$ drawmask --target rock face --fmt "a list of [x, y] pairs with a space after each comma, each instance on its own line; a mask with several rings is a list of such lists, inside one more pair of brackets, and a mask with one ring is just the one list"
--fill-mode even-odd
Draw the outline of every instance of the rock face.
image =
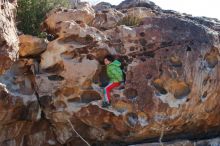
[[[52, 143], [56, 144], [56, 140], [53, 135], [53, 133], [49, 128], [48, 130], [49, 125], [47, 121], [41, 118], [41, 111], [38, 103], [34, 96], [32, 96], [33, 92], [33, 87], [31, 84], [31, 79], [34, 79], [34, 76], [28, 73], [29, 70], [27, 65], [27, 61], [16, 61], [16, 63], [13, 63], [19, 55], [18, 52], [18, 40], [14, 20], [14, 16], [15, 6], [11, 2], [16, 3], [16, 1], [0, 0], [1, 7], [0, 14], [0, 75], [0, 112], [1, 110], [0, 119], [0, 145], [3, 146], [28, 145], [46, 145], [48, 140]], [[12, 70], [7, 71], [10, 67]], [[1, 74], [4, 73], [4, 75]]]
[[[220, 45], [220, 37], [218, 27], [220, 23], [217, 21], [204, 19], [200, 21], [196, 18], [181, 14], [160, 10], [152, 2], [147, 2], [150, 7], [136, 8], [136, 1], [127, 0], [118, 6], [116, 10], [112, 8], [95, 13], [93, 9], [85, 3], [79, 5], [77, 9], [57, 9], [50, 12], [44, 22], [43, 29], [56, 37], [45, 46], [40, 43], [35, 43], [36, 37], [30, 44], [36, 44], [35, 48], [46, 51], [42, 53], [36, 51], [34, 56], [31, 49], [27, 54], [32, 56], [24, 57], [15, 62], [10, 69], [0, 77], [0, 91], [1, 99], [0, 103], [3, 113], [0, 122], [0, 145], [43, 145], [71, 145], [76, 146], [85, 144], [74, 131], [78, 132], [83, 138], [91, 144], [104, 145], [126, 145], [134, 143], [140, 143], [144, 140], [156, 142], [166, 140], [202, 138], [217, 136], [220, 130], [220, 104], [219, 100], [220, 92], [219, 86], [220, 70], [219, 57]], [[112, 93], [112, 106], [107, 109], [101, 107], [101, 100], [104, 96], [100, 86], [105, 86], [108, 81], [103, 59], [106, 54], [113, 54], [122, 62], [126, 76], [126, 81], [124, 87], [114, 89]], [[139, 10], [145, 10], [145, 14], [141, 16], [142, 22], [136, 27], [130, 27], [116, 23], [117, 19]], [[98, 22], [102, 22], [105, 29], [101, 28]], [[112, 16], [105, 19], [100, 16]], [[123, 8], [129, 8], [126, 12]], [[92, 24], [88, 22], [97, 22]]]
[[1, 3], [0, 18], [1, 22], [0, 23], [0, 74], [4, 73], [5, 70], [9, 69], [16, 57], [18, 50], [18, 41], [15, 26], [14, 20], [14, 16], [15, 6], [12, 4], [7, 0], [1, 0], [0, 3]]
[[138, 144], [134, 146], [156, 146], [160, 145], [169, 146], [196, 146], [194, 145], [199, 146], [218, 146], [220, 144], [220, 140], [219, 138], [215, 138], [215, 139], [206, 140], [196, 141], [176, 141], [170, 142], [160, 143], [156, 143], [142, 144]]

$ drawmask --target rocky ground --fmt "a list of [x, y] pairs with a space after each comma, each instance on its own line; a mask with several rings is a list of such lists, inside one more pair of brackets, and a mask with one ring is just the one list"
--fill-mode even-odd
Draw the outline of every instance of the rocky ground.
[[[143, 143], [149, 143], [144, 145], [160, 145], [164, 141], [172, 141], [172, 144], [164, 142], [164, 145], [220, 145], [218, 139], [195, 142], [195, 140], [219, 136], [220, 128], [220, 104], [219, 100], [220, 92], [220, 66], [219, 62], [220, 40], [220, 23], [217, 19], [205, 18], [196, 18], [189, 15], [161, 9], [153, 3], [145, 0], [138, 2], [134, 0], [126, 0], [116, 7], [105, 2], [92, 7], [87, 3], [82, 3], [75, 9], [67, 9], [63, 8], [55, 9], [49, 12], [45, 20], [42, 24], [42, 30], [50, 34], [47, 40], [27, 35], [16, 36], [13, 18], [13, 4], [6, 1], [1, 2], [4, 11], [0, 11], [1, 20], [0, 25], [1, 34], [0, 41], [1, 58], [0, 95], [0, 145], [7, 146], [29, 145], [34, 146], [64, 145], [71, 146], [86, 145], [74, 131], [78, 132], [88, 143], [95, 145], [112, 145], [116, 146]], [[112, 107], [105, 109], [100, 107], [100, 103], [103, 96], [100, 86], [104, 86], [108, 81], [103, 62], [103, 57], [108, 54], [113, 54], [122, 62], [126, 76], [126, 82], [123, 88], [115, 89], [112, 93]], [[123, 26], [126, 17], [138, 18], [138, 24], [134, 26]], [[186, 139], [191, 141], [173, 141], [177, 139]]]
[[[196, 141], [188, 141], [190, 140], [185, 141], [187, 140], [183, 141], [179, 140], [175, 141], [160, 143], [156, 143], [140, 144], [136, 144], [134, 145], [136, 146], [162, 146], [160, 145], [169, 146], [219, 146], [220, 144], [220, 140], [219, 138], [215, 138], [215, 139], [204, 140]], [[133, 145], [131, 145], [131, 146], [135, 146]]]

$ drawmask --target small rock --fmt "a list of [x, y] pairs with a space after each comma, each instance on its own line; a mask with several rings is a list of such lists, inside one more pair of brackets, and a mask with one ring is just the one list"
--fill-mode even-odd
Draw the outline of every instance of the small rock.
[[63, 77], [59, 75], [50, 75], [52, 76], [48, 76], [48, 79], [52, 81], [60, 81], [64, 80], [64, 77]]
[[129, 125], [129, 126], [134, 127], [135, 127], [138, 122], [138, 117], [136, 113], [127, 113], [126, 116], [127, 121]]
[[93, 101], [100, 100], [101, 98], [100, 94], [98, 92], [91, 90], [92, 91], [89, 90], [87, 91], [83, 91], [83, 93], [81, 95], [81, 102], [84, 103], [89, 103]]
[[208, 55], [205, 57], [205, 59], [209, 68], [214, 68], [218, 63], [218, 59], [216, 55], [210, 55], [212, 54]]
[[177, 67], [182, 67], [182, 63], [179, 57], [175, 56], [172, 56], [170, 59], [170, 64], [171, 62], [172, 66]]
[[155, 79], [152, 84], [159, 92], [161, 94], [167, 94], [167, 91], [166, 90], [163, 86], [164, 81], [161, 79]]

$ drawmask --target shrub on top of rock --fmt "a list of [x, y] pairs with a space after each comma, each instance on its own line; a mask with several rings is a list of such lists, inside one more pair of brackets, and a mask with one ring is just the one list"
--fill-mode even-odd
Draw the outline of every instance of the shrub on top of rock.
[[118, 24], [120, 25], [133, 26], [137, 26], [141, 23], [141, 19], [140, 18], [136, 16], [128, 15], [129, 16], [125, 16], [122, 20], [120, 20]]
[[56, 7], [62, 6], [66, 7], [69, 6], [69, 1], [67, 0], [61, 0], [63, 1], [57, 0], [34, 0], [19, 0], [18, 3], [17, 15], [18, 29], [24, 33], [24, 34], [39, 35], [41, 34], [40, 28], [40, 24], [44, 19], [46, 15], [47, 12]]

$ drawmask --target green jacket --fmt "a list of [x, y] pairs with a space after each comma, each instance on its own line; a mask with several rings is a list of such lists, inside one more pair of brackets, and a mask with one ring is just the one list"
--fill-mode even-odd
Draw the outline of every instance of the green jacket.
[[123, 73], [120, 67], [121, 65], [121, 63], [117, 60], [114, 61], [108, 65], [107, 66], [107, 74], [109, 78], [111, 83], [114, 82], [119, 82], [123, 81]]

